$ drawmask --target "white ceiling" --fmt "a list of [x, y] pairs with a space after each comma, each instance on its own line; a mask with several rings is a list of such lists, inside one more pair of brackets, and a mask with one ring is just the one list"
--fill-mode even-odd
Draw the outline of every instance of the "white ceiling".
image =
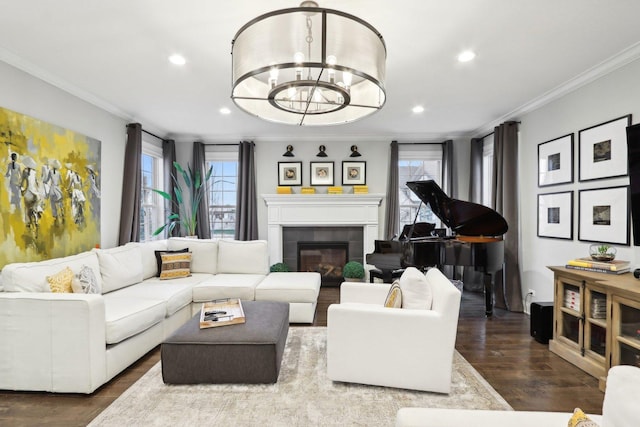
[[[481, 133], [500, 121], [510, 119], [640, 56], [640, 0], [324, 0], [319, 5], [353, 14], [371, 23], [384, 37], [387, 47], [387, 102], [381, 111], [355, 123], [328, 127], [299, 127], [267, 123], [238, 110], [230, 100], [231, 41], [239, 27], [261, 14], [278, 9], [299, 6], [295, 0], [235, 0], [231, 1], [193, 0], [0, 0], [0, 59], [129, 120], [142, 122], [144, 128], [168, 136], [216, 141], [264, 138], [364, 137], [435, 140]], [[457, 63], [458, 52], [472, 48], [478, 55], [472, 63]], [[180, 68], [168, 63], [168, 55], [178, 52], [185, 56], [188, 64]], [[417, 103], [426, 108], [419, 116], [410, 111]], [[229, 107], [233, 113], [226, 116], [219, 114], [220, 107]]]

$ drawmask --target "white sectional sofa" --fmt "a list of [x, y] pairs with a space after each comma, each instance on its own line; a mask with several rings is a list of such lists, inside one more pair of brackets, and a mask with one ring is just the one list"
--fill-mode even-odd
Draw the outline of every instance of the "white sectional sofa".
[[[316, 273], [270, 273], [267, 241], [245, 241], [172, 238], [147, 243], [132, 243], [110, 249], [95, 249], [75, 255], [38, 262], [8, 264], [2, 268], [0, 302], [0, 389], [84, 393], [91, 393], [156, 346], [199, 311], [202, 302], [221, 298], [238, 297], [244, 300], [270, 300], [290, 302], [290, 323], [313, 323], [321, 276]], [[50, 292], [47, 277], [58, 273], [67, 267], [76, 273], [88, 266], [93, 272], [101, 292], [96, 294]], [[169, 280], [159, 279], [155, 251], [186, 249], [192, 253], [191, 276]]]

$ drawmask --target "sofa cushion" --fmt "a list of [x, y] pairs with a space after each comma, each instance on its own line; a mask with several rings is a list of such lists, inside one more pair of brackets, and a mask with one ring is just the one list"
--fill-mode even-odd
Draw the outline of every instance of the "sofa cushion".
[[167, 254], [184, 253], [189, 252], [188, 248], [182, 248], [184, 249], [174, 250], [156, 250], [155, 253], [157, 268], [157, 272], [156, 276], [159, 277], [162, 269], [162, 256], [163, 254]]
[[173, 237], [168, 240], [168, 245], [167, 249], [172, 250], [187, 248], [192, 254], [192, 260], [191, 271], [194, 273], [205, 273], [216, 274], [218, 271], [217, 267], [218, 253], [218, 239], [200, 239]]
[[384, 306], [388, 308], [402, 308], [402, 293], [398, 279], [392, 283], [384, 303]]
[[116, 344], [143, 331], [160, 322], [165, 318], [166, 312], [166, 302], [160, 299], [135, 298], [131, 298], [117, 292], [113, 292], [103, 295], [105, 308], [106, 344]]
[[143, 276], [142, 257], [140, 247], [136, 245], [126, 245], [108, 249], [93, 249], [96, 251], [100, 265], [100, 271], [102, 278], [102, 290], [103, 294], [143, 281]]
[[161, 254], [161, 261], [162, 261], [159, 278], [162, 280], [167, 280], [187, 277], [191, 275], [191, 264], [192, 254], [189, 252], [179, 252], [177, 253], [165, 253]]
[[70, 267], [65, 267], [64, 269], [55, 274], [46, 277], [46, 280], [49, 286], [51, 292], [56, 293], [73, 293], [72, 285], [72, 281], [74, 277], [74, 274]]
[[75, 272], [79, 272], [81, 268], [85, 265], [91, 268], [101, 284], [100, 267], [97, 255], [93, 250], [78, 254], [44, 261], [23, 263], [14, 263], [5, 265], [2, 271], [2, 279], [5, 292], [51, 292], [45, 277], [60, 272], [63, 268], [68, 267]]
[[75, 274], [72, 283], [73, 293], [97, 294], [101, 294], [101, 290], [100, 285], [92, 269], [86, 266], [83, 266], [79, 273]]
[[431, 288], [428, 281], [423, 273], [415, 267], [408, 267], [403, 273], [398, 281], [402, 292], [402, 308], [413, 309], [431, 309], [433, 296]]
[[269, 265], [268, 246], [266, 241], [262, 240], [245, 241], [229, 240], [220, 240], [218, 244], [218, 273], [258, 274], [265, 275], [269, 273]]
[[313, 272], [275, 272], [268, 275], [258, 284], [255, 290], [255, 300], [278, 301], [296, 303], [316, 303], [321, 285], [321, 277], [319, 273]]
[[264, 275], [254, 274], [218, 274], [205, 280], [194, 286], [193, 291], [193, 302], [202, 302], [225, 298], [239, 298], [242, 300], [255, 300], [255, 288], [265, 277]]
[[139, 284], [133, 285], [116, 291], [112, 294], [120, 298], [135, 299], [150, 299], [164, 301], [166, 306], [165, 317], [169, 317], [177, 312], [182, 308], [188, 305], [192, 302], [192, 288], [196, 282], [190, 282], [191, 277], [184, 279], [179, 279], [168, 281], [157, 278], [153, 278], [145, 281]]
[[140, 248], [142, 260], [143, 276], [143, 280], [158, 275], [158, 268], [156, 260], [155, 251], [167, 250], [167, 239], [162, 239], [160, 240], [155, 240], [141, 243], [135, 242], [128, 243], [124, 246], [136, 246]]

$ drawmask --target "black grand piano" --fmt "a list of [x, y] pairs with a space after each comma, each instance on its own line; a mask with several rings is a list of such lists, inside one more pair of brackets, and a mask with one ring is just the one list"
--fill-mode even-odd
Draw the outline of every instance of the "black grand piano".
[[494, 287], [494, 275], [504, 267], [504, 242], [501, 236], [509, 229], [506, 220], [494, 210], [480, 204], [449, 198], [433, 180], [425, 181], [412, 181], [405, 183], [420, 199], [424, 203], [428, 203], [433, 211], [451, 231], [450, 236], [434, 235], [433, 228], [419, 223], [406, 226], [398, 240], [376, 240], [374, 252], [366, 255], [366, 262], [387, 273], [411, 266], [422, 269], [447, 265], [458, 266], [473, 266], [476, 271], [482, 272], [486, 306], [486, 315], [491, 316], [493, 311]]

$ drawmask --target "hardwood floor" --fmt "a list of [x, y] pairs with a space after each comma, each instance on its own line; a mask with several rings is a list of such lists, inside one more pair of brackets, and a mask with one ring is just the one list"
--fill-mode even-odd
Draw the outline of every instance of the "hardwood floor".
[[[529, 334], [529, 317], [521, 313], [513, 313], [497, 309], [492, 319], [485, 318], [483, 296], [465, 291], [462, 301], [456, 348], [509, 403], [515, 410], [552, 411], [571, 412], [577, 406], [590, 413], [601, 413], [603, 393], [599, 391], [597, 380], [550, 352], [547, 346], [534, 341]], [[32, 426], [39, 425], [84, 426], [136, 381], [161, 358], [158, 346], [110, 382], [90, 395], [0, 391], [0, 426]], [[314, 326], [326, 326], [327, 307], [339, 299], [339, 288], [321, 288]]]

